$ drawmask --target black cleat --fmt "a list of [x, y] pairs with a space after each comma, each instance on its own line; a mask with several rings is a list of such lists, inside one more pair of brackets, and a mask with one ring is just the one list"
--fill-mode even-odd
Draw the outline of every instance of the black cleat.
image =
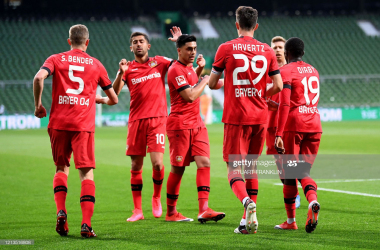
[[98, 237], [97, 236], [94, 232], [91, 226], [90, 228], [86, 223], [84, 223], [81, 228], [81, 236], [84, 238]]
[[67, 236], [69, 231], [67, 220], [67, 214], [62, 210], [60, 210], [57, 215], [56, 231], [59, 235], [63, 236]]
[[249, 234], [249, 233], [246, 228], [245, 226], [239, 225], [239, 227], [234, 230], [234, 233], [241, 234]]

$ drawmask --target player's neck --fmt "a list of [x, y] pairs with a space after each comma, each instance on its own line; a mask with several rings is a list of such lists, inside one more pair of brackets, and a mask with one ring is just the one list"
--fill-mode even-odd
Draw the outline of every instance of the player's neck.
[[239, 38], [241, 36], [245, 36], [252, 37], [253, 39], [254, 35], [254, 31], [239, 30], [238, 31]]
[[284, 60], [278, 60], [280, 61], [276, 61], [278, 62], [278, 66], [281, 67], [285, 65], [286, 63], [286, 61]]
[[148, 53], [142, 57], [139, 57], [135, 56], [135, 59], [137, 62], [142, 64], [148, 61], [149, 59]]
[[187, 62], [181, 58], [178, 58], [178, 62], [186, 66], [192, 66], [193, 63], [191, 62]]
[[85, 46], [71, 46], [71, 50], [77, 49], [82, 51], [85, 52], [86, 52], [87, 47]]
[[304, 61], [302, 59], [302, 57], [298, 57], [296, 58], [289, 58], [289, 63], [300, 61]]

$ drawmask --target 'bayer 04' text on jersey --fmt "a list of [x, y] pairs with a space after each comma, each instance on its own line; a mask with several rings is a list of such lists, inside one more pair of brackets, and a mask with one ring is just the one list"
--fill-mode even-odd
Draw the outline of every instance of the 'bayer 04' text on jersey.
[[130, 103], [130, 110], [129, 121], [133, 121], [141, 119], [156, 117], [167, 116], [167, 105], [165, 87], [165, 76], [168, 69], [172, 62], [172, 59], [160, 56], [154, 56], [156, 57], [151, 57], [144, 63], [140, 63], [134, 60], [130, 63], [128, 70], [124, 73], [123, 78], [124, 83], [128, 86], [131, 98]]
[[[281, 76], [284, 84], [284, 93], [280, 92], [280, 103], [289, 103], [289, 95], [285, 95], [286, 88], [291, 89], [290, 98], [290, 109], [286, 120], [286, 115], [281, 114], [281, 109], [279, 110], [278, 127], [277, 131], [284, 131], [307, 132], [313, 133], [322, 131], [320, 116], [317, 106], [319, 101], [320, 89], [319, 73], [313, 66], [302, 61], [295, 62], [292, 62], [286, 65], [281, 68]], [[284, 100], [284, 98], [288, 98], [288, 100]]]
[[95, 118], [96, 108], [95, 99], [97, 86], [100, 85], [104, 91], [113, 87], [105, 68], [97, 59], [92, 57], [85, 52], [78, 49], [72, 49], [72, 50], [51, 56], [46, 60], [41, 68], [47, 70], [49, 75], [53, 75], [52, 94], [52, 103], [49, 118], [48, 128], [71, 131], [80, 131], [95, 132]]
[[230, 124], [252, 125], [259, 124], [267, 124], [267, 105], [265, 100], [267, 79], [268, 76], [279, 74], [277, 61], [274, 50], [268, 45], [248, 36], [242, 36], [238, 38], [227, 42], [220, 45], [216, 53], [213, 65], [214, 70], [221, 72], [224, 70], [224, 92], [225, 96], [222, 122]]
[[179, 93], [185, 89], [194, 87], [198, 82], [198, 77], [192, 66], [187, 66], [176, 60], [169, 69], [168, 74], [168, 83], [170, 91], [171, 105], [171, 111], [168, 118], [167, 123], [167, 130], [178, 130], [191, 129], [205, 126], [201, 118], [200, 113], [200, 98], [198, 98], [192, 103], [186, 101]]

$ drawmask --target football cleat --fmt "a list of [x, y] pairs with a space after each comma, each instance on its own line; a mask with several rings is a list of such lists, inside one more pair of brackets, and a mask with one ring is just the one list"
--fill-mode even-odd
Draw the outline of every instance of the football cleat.
[[166, 215], [166, 216], [165, 220], [171, 222], [192, 222], [193, 220], [192, 218], [188, 218], [182, 215], [181, 213], [177, 212], [177, 213], [170, 216]]
[[132, 222], [140, 220], [143, 220], [144, 218], [142, 210], [138, 209], [135, 209], [131, 212], [133, 213], [132, 216], [127, 219], [127, 222]]
[[162, 213], [162, 208], [160, 198], [158, 198], [152, 197], [152, 212], [154, 217], [157, 218], [161, 217]]
[[63, 236], [67, 236], [69, 231], [67, 220], [67, 214], [62, 210], [60, 210], [57, 215], [56, 231], [59, 235]]
[[296, 198], [295, 203], [297, 210], [301, 205], [300, 195], [297, 195]]
[[307, 217], [305, 228], [306, 232], [309, 233], [313, 232], [315, 230], [318, 223], [318, 216], [320, 209], [320, 204], [317, 202], [315, 202], [309, 207]]
[[295, 221], [292, 223], [290, 224], [286, 222], [288, 221], [285, 221], [285, 222], [279, 225], [277, 225], [273, 228], [275, 229], [286, 230], [296, 230], [298, 229], [297, 225]]
[[258, 223], [256, 215], [256, 204], [250, 199], [248, 200], [247, 200], [245, 205], [246, 213], [246, 227], [247, 231], [251, 234], [257, 233]]
[[239, 234], [249, 234], [249, 233], [246, 228], [247, 227], [243, 225], [239, 225], [239, 227], [237, 227], [234, 231], [234, 233]]
[[211, 221], [211, 220], [216, 222], [224, 218], [225, 217], [225, 213], [220, 212], [216, 212], [211, 209], [212, 208], [207, 208], [206, 210], [198, 215], [198, 221], [203, 224], [204, 223], [208, 222], [206, 221]]
[[84, 223], [81, 228], [81, 236], [84, 238], [98, 237], [97, 236], [94, 232], [91, 226], [90, 228], [86, 223]]

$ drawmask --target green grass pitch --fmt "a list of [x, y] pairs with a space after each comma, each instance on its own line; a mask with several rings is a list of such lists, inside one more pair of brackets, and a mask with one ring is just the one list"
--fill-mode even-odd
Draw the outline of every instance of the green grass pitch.
[[[209, 205], [213, 210], [226, 212], [226, 217], [218, 223], [210, 222], [202, 225], [196, 221], [189, 223], [166, 223], [163, 217], [156, 219], [151, 212], [151, 197], [153, 190], [150, 159], [146, 159], [143, 174], [143, 207], [145, 220], [132, 223], [126, 223], [133, 207], [129, 181], [130, 177], [130, 160], [125, 154], [126, 128], [97, 128], [95, 135], [96, 139], [96, 157], [97, 167], [95, 171], [96, 201], [92, 225], [99, 237], [91, 239], [81, 239], [80, 234], [81, 213], [79, 201], [80, 185], [78, 173], [73, 166], [69, 177], [67, 203], [69, 228], [69, 236], [61, 237], [55, 231], [56, 210], [53, 195], [52, 182], [55, 168], [52, 159], [49, 138], [46, 130], [0, 131], [0, 239], [33, 239], [36, 244], [24, 248], [55, 249], [244, 249], [250, 248], [261, 249], [346, 249], [357, 248], [380, 249], [379, 230], [380, 198], [323, 191], [318, 191], [318, 199], [321, 205], [319, 224], [315, 232], [307, 234], [304, 230], [307, 208], [306, 199], [301, 195], [301, 208], [297, 210], [298, 231], [279, 231], [273, 229], [274, 225], [281, 223], [286, 219], [281, 186], [275, 185], [280, 180], [260, 180], [257, 214], [259, 225], [257, 235], [237, 235], [233, 233], [241, 218], [243, 207], [233, 194], [226, 177], [226, 168], [222, 158], [223, 124], [216, 124], [208, 127], [211, 146], [211, 189]], [[338, 123], [323, 123], [324, 132], [319, 154], [378, 154], [380, 150], [380, 122], [342, 122]], [[195, 181], [197, 167], [193, 164], [186, 170], [182, 183], [177, 209], [186, 216], [196, 219], [198, 211], [197, 192]], [[380, 181], [365, 181], [361, 182], [331, 183], [320, 183], [319, 187], [380, 195]], [[162, 195], [163, 212], [166, 213], [166, 181], [165, 177]], [[170, 169], [168, 149], [164, 158], [166, 178]], [[0, 248], [11, 249], [8, 245]]]

